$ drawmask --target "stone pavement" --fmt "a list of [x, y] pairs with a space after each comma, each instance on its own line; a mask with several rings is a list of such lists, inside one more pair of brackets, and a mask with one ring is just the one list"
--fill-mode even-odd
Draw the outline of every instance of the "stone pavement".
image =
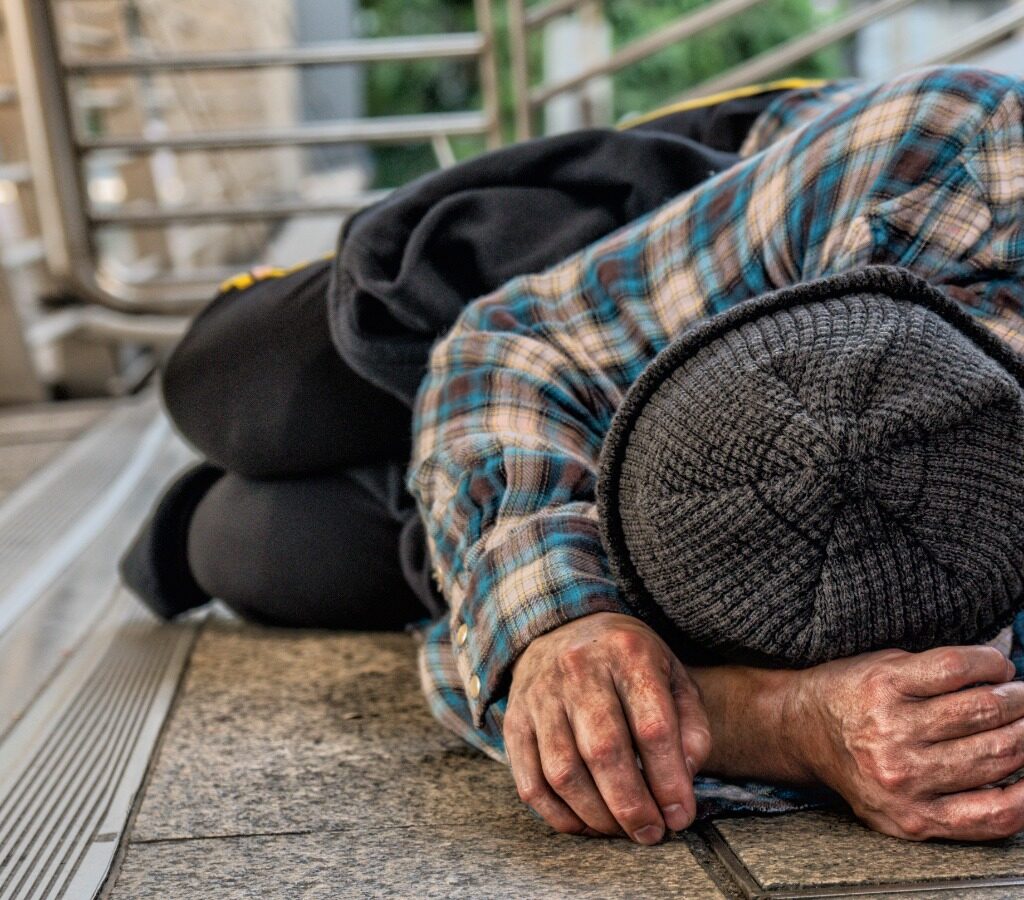
[[683, 897], [891, 896], [975, 900], [1024, 896], [1024, 839], [986, 846], [940, 844], [914, 845], [873, 834], [843, 815], [818, 813], [719, 821], [655, 848], [555, 835], [519, 805], [507, 770], [464, 746], [434, 723], [419, 696], [413, 640], [403, 635], [321, 634], [267, 630], [216, 619], [204, 628], [151, 769], [110, 895], [115, 900], [158, 898], [339, 897]]

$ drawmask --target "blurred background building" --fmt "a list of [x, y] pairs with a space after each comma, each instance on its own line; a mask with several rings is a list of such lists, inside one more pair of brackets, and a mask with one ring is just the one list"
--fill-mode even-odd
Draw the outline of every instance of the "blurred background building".
[[0, 399], [129, 392], [145, 379], [192, 314], [228, 274], [258, 264], [288, 265], [331, 251], [344, 215], [419, 175], [512, 139], [615, 121], [678, 99], [784, 76], [877, 78], [940, 58], [980, 60], [1004, 69], [1024, 69], [1022, 4], [982, 0], [472, 0], [5, 0], [4, 44], [0, 45], [0, 296]]

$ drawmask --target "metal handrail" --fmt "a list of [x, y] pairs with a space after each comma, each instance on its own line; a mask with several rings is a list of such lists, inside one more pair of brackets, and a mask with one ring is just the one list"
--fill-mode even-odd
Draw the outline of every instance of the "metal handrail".
[[1024, 2], [1016, 2], [1005, 10], [984, 20], [965, 32], [956, 42], [939, 54], [926, 60], [925, 65], [934, 65], [944, 63], [950, 64], [963, 62], [979, 52], [989, 49], [1001, 42], [1010, 35], [1024, 27]]
[[42, 241], [34, 238], [28, 238], [8, 245], [0, 249], [0, 266], [7, 270], [13, 270], [27, 267], [43, 261], [45, 257], [44, 247]]
[[[513, 82], [516, 98], [516, 134], [521, 139], [532, 136], [534, 115], [554, 98], [573, 93], [594, 80], [628, 68], [680, 40], [690, 38], [755, 6], [763, 0], [718, 0], [667, 23], [655, 33], [641, 37], [622, 47], [605, 59], [585, 67], [570, 77], [533, 86], [530, 78], [528, 43], [533, 33], [555, 19], [575, 14], [593, 0], [555, 0], [527, 9], [524, 0], [509, 0], [509, 40]], [[819, 51], [856, 33], [875, 21], [912, 5], [916, 0], [876, 0], [820, 28], [790, 40], [684, 92], [671, 102], [690, 100], [766, 80]], [[959, 62], [995, 45], [1024, 25], [1024, 3], [1019, 0], [1008, 8], [991, 16], [971, 29], [954, 44], [929, 59], [925, 64]]]
[[302, 214], [351, 214], [366, 206], [383, 198], [389, 192], [383, 190], [362, 192], [341, 200], [274, 201], [266, 203], [206, 205], [202, 207], [181, 207], [168, 209], [149, 204], [112, 209], [90, 209], [90, 220], [97, 225], [152, 227], [175, 223], [229, 222], [255, 219], [272, 220], [288, 218]]
[[27, 163], [6, 163], [0, 164], [0, 181], [9, 182], [16, 185], [22, 185], [30, 183], [32, 179], [31, 168]]
[[488, 117], [481, 113], [448, 113], [444, 114], [380, 117], [324, 122], [286, 128], [259, 130], [237, 130], [205, 133], [171, 134], [160, 137], [116, 136], [93, 138], [79, 136], [76, 142], [79, 149], [85, 151], [118, 151], [126, 153], [146, 153], [161, 149], [182, 151], [257, 148], [280, 146], [313, 146], [346, 142], [371, 143], [403, 142], [413, 140], [429, 140], [436, 136], [475, 135], [483, 134], [488, 128]]
[[67, 75], [107, 75], [162, 71], [237, 70], [277, 67], [294, 67], [413, 60], [474, 58], [486, 49], [484, 36], [475, 32], [421, 37], [372, 38], [324, 43], [284, 49], [211, 53], [193, 53], [177, 55], [139, 54], [103, 60], [65, 58], [62, 64]]
[[574, 11], [579, 6], [579, 0], [552, 0], [550, 2], [534, 7], [525, 12], [525, 22], [531, 29], [539, 27], [554, 19]]
[[792, 39], [737, 66], [712, 79], [705, 81], [695, 88], [679, 95], [673, 102], [683, 101], [703, 95], [713, 94], [761, 81], [789, 68], [794, 64], [843, 39], [854, 34], [870, 23], [895, 13], [914, 4], [917, 0], [877, 0], [820, 29]]
[[[491, 148], [502, 143], [492, 0], [474, 0], [475, 32], [403, 38], [374, 38], [330, 42], [288, 49], [175, 54], [137, 53], [96, 60], [61, 55], [52, 0], [3, 0], [14, 57], [17, 88], [22, 98], [28, 150], [38, 189], [39, 215], [47, 264], [54, 277], [68, 290], [118, 312], [187, 316], [206, 302], [217, 283], [197, 283], [187, 278], [137, 282], [98, 264], [93, 231], [98, 228], [155, 228], [187, 223], [220, 223], [350, 213], [383, 196], [371, 190], [336, 200], [283, 199], [260, 204], [240, 202], [165, 208], [150, 204], [111, 209], [95, 206], [88, 201], [82, 164], [85, 157], [102, 153], [136, 154], [355, 143], [431, 142], [442, 161], [448, 158], [447, 138], [465, 135], [482, 136]], [[220, 71], [425, 59], [476, 59], [483, 101], [479, 111], [327, 121], [291, 127], [203, 131], [163, 135], [91, 136], [77, 133], [67, 82], [72, 76], [141, 76], [156, 72]]]
[[[180, 224], [277, 220], [303, 215], [347, 215], [380, 198], [381, 192], [366, 191], [336, 200], [282, 198], [261, 203], [222, 203], [166, 208], [150, 203], [108, 208], [89, 203], [82, 168], [83, 158], [101, 153], [138, 154], [354, 143], [432, 142], [442, 162], [451, 161], [447, 139], [459, 135], [483, 135], [492, 148], [501, 141], [493, 0], [474, 0], [477, 31], [420, 37], [353, 39], [285, 49], [168, 54], [135, 52], [101, 60], [60, 53], [52, 0], [3, 0], [15, 61], [16, 85], [0, 85], [0, 104], [22, 102], [48, 268], [66, 288], [112, 309], [133, 313], [189, 314], [206, 300], [212, 284], [194, 276], [140, 281], [97, 265], [94, 234], [96, 228], [161, 228]], [[279, 128], [194, 131], [180, 134], [91, 136], [77, 133], [67, 82], [71, 77], [148, 75], [156, 72], [227, 71], [423, 59], [476, 59], [484, 103], [478, 111], [331, 121]], [[679, 41], [691, 38], [756, 6], [762, 0], [717, 0], [680, 16], [657, 31], [629, 43], [570, 77], [532, 86], [527, 52], [529, 36], [555, 19], [592, 8], [601, 0], [552, 0], [527, 8], [525, 0], [507, 0], [517, 135], [530, 137], [534, 115], [554, 98], [575, 92], [592, 81], [630, 67]], [[867, 24], [911, 5], [915, 0], [872, 0], [835, 21], [774, 48], [686, 92], [680, 99], [702, 96], [762, 80], [864, 28]], [[1023, 0], [969, 30], [931, 62], [958, 61], [993, 45], [1024, 25]], [[21, 166], [0, 166], [0, 177], [22, 184], [28, 175]]]
[[598, 77], [618, 72], [675, 44], [698, 34], [726, 21], [756, 5], [763, 0], [720, 0], [685, 15], [654, 33], [632, 41], [603, 61], [589, 67], [580, 74], [530, 90], [529, 100], [531, 107], [538, 108], [554, 97], [571, 91]]

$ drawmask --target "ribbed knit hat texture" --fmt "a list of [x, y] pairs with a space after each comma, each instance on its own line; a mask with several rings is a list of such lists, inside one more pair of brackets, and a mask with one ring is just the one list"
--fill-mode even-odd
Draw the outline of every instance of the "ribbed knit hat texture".
[[798, 667], [888, 646], [911, 650], [988, 640], [1007, 624], [1021, 605], [1024, 583], [1024, 367], [1020, 356], [927, 283], [898, 268], [871, 267], [776, 292], [734, 308], [687, 331], [657, 357], [630, 390], [614, 420], [602, 452], [598, 497], [603, 539], [615, 575], [628, 599], [659, 630], [737, 660]]

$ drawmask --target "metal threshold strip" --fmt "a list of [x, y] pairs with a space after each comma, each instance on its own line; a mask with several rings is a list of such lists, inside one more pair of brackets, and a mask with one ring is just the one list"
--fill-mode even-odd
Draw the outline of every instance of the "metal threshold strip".
[[122, 593], [108, 612], [109, 621], [96, 628], [0, 747], [0, 899], [15, 900], [68, 897], [78, 900], [95, 896], [106, 878], [195, 635], [195, 627], [158, 625], [142, 612], [134, 600]]
[[148, 401], [118, 409], [0, 506], [0, 736], [0, 900], [94, 897], [106, 878], [193, 641], [196, 623], [173, 626], [157, 623], [117, 583], [116, 560], [162, 485], [190, 458], [187, 450], [171, 435], [154, 402]]

